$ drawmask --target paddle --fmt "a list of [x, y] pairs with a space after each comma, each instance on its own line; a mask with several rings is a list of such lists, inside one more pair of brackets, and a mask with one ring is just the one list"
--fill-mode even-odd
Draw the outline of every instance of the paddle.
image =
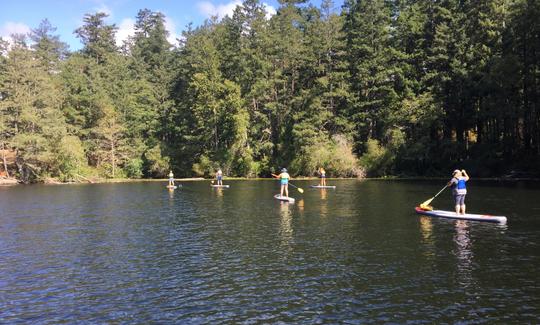
[[289, 186], [290, 185], [295, 188], [301, 193], [305, 192], [304, 191], [303, 189], [298, 187], [294, 185], [289, 182]]
[[[303, 189], [296, 186], [290, 183], [290, 180], [288, 184], [297, 189], [300, 193], [304, 193], [304, 190]], [[274, 174], [270, 174], [274, 177], [277, 178], [279, 178], [279, 176]]]
[[436, 195], [420, 204], [420, 208], [424, 208], [428, 207], [429, 204], [441, 193], [448, 187], [447, 185], [439, 191]]

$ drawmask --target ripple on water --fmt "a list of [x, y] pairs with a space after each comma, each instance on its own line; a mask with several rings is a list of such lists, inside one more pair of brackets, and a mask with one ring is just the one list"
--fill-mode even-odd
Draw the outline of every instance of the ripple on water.
[[[266, 323], [321, 324], [328, 323], [359, 324], [397, 323], [538, 323], [540, 311], [537, 303], [540, 260], [538, 248], [540, 241], [535, 221], [527, 228], [530, 210], [516, 211], [518, 222], [515, 228], [511, 222], [504, 228], [476, 223], [462, 223], [418, 217], [404, 208], [428, 190], [423, 183], [341, 181], [336, 192], [306, 191], [294, 205], [280, 204], [272, 199], [276, 184], [268, 182], [235, 182], [230, 190], [218, 192], [201, 183], [191, 183], [172, 193], [164, 192], [161, 185], [148, 183], [107, 186], [49, 187], [36, 186], [1, 192], [0, 205], [0, 323], [193, 323], [197, 324]], [[522, 200], [505, 191], [506, 201], [499, 207], [493, 197], [489, 197], [490, 207], [503, 211], [510, 203]], [[475, 189], [478, 199], [488, 187]]]

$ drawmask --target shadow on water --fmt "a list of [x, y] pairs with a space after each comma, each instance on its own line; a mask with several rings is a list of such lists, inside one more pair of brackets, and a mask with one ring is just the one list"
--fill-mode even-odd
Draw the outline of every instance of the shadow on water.
[[[280, 202], [272, 198], [280, 189], [275, 181], [230, 181], [231, 188], [211, 188], [208, 182], [187, 182], [174, 191], [167, 191], [162, 184], [145, 183], [50, 186], [43, 185], [0, 188], [0, 323], [110, 322], [177, 323], [360, 323], [448, 323], [452, 322], [497, 323], [537, 323], [540, 310], [537, 304], [540, 260], [540, 207], [538, 203], [540, 187], [527, 184], [471, 181], [467, 198], [467, 211], [508, 215], [508, 226], [433, 218], [415, 215], [413, 207], [434, 195], [440, 188], [440, 182], [332, 180], [337, 189], [309, 189], [312, 182], [296, 180], [295, 184], [305, 189], [304, 194], [292, 188], [290, 194], [297, 199], [294, 204]], [[438, 208], [452, 210], [452, 198], [449, 190], [432, 202]]]

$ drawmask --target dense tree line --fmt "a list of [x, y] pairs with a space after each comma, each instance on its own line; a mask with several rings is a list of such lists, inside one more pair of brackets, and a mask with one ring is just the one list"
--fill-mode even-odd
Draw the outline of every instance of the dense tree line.
[[[27, 182], [52, 177], [70, 181], [91, 176], [114, 177], [163, 177], [171, 168], [178, 175], [209, 175], [219, 166], [229, 175], [264, 176], [284, 165], [297, 175], [313, 175], [320, 165], [336, 176], [371, 175], [437, 175], [459, 165], [481, 176], [500, 175], [513, 169], [537, 172], [540, 165], [540, 2], [536, 0], [431, 1], [427, 0], [348, 0], [337, 10], [331, 0], [324, 0], [319, 8], [300, 0], [282, 0], [276, 14], [269, 18], [260, 0], [245, 0], [230, 17], [209, 19], [199, 27], [187, 26], [177, 47], [168, 43], [163, 14], [145, 8], [136, 15], [135, 34], [120, 47], [115, 42], [116, 26], [107, 23], [105, 13], [86, 14], [83, 25], [75, 31], [84, 46], [79, 52], [69, 52], [46, 19], [28, 35], [14, 35], [11, 43], [0, 41], [0, 146], [3, 168]], [[7, 153], [14, 153], [14, 163], [7, 161]]]

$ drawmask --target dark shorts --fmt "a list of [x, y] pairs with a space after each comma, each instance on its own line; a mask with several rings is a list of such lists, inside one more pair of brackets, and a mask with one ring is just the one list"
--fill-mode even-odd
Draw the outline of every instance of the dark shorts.
[[217, 180], [220, 181], [222, 180], [222, 176], [217, 176]]
[[326, 178], [326, 175], [321, 175], [320, 178]]
[[465, 198], [466, 194], [455, 194], [454, 197], [456, 207], [458, 205], [464, 205], [465, 203]]

